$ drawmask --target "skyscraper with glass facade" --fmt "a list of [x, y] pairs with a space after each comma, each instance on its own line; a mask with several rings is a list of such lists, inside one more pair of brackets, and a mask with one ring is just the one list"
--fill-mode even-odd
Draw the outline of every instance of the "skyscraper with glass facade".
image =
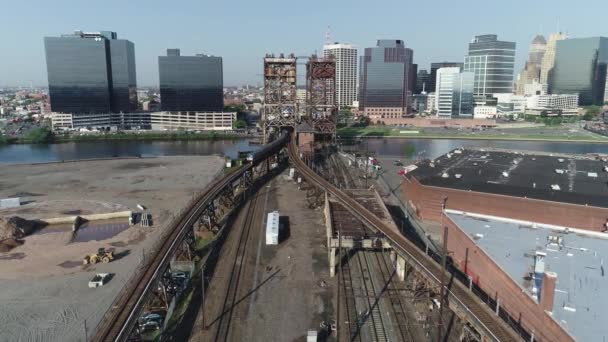
[[374, 119], [397, 119], [408, 113], [409, 103], [408, 95], [412, 93], [414, 85], [410, 84], [413, 60], [413, 50], [405, 47], [403, 40], [377, 40], [377, 47], [366, 48], [360, 59], [360, 77], [359, 106], [364, 113]]
[[167, 49], [167, 56], [158, 56], [161, 99], [161, 107], [163, 111], [173, 111], [210, 112], [223, 110], [223, 77], [222, 58], [200, 54], [193, 56], [181, 56], [179, 49]]
[[551, 74], [549, 90], [554, 94], [579, 94], [579, 105], [602, 105], [604, 100], [605, 93], [608, 58], [608, 38], [604, 37], [593, 37], [591, 38], [580, 38], [561, 40], [556, 41], [555, 61]]
[[460, 69], [461, 70], [463, 70], [464, 64], [461, 62], [438, 62], [434, 63], [431, 63], [430, 82], [430, 83], [427, 87], [426, 91], [429, 92], [436, 92], [437, 90], [436, 88], [437, 70], [441, 68], [456, 67]]
[[486, 97], [495, 93], [512, 93], [513, 87], [513, 80], [515, 57], [515, 50], [516, 46], [515, 42], [499, 41], [496, 34], [476, 36], [469, 45], [468, 54], [465, 58], [464, 67], [464, 71], [474, 72], [474, 95], [480, 98]]
[[77, 31], [73, 34], [68, 34], [57, 37], [44, 37], [51, 108], [54, 112], [65, 113], [86, 114], [130, 112], [137, 109], [136, 74], [134, 44], [127, 40], [117, 38], [117, 33], [108, 31], [94, 32], [87, 32]]
[[419, 94], [423, 92], [432, 92], [430, 86], [430, 75], [426, 69], [421, 69], [423, 70], [418, 70], [416, 80], [415, 89], [414, 93]]
[[461, 69], [457, 67], [438, 68], [436, 81], [437, 89], [435, 96], [435, 107], [437, 112], [437, 116], [443, 118], [458, 118], [467, 117], [469, 118], [473, 116], [473, 111], [474, 101], [473, 97], [474, 75], [472, 72], [461, 72]]

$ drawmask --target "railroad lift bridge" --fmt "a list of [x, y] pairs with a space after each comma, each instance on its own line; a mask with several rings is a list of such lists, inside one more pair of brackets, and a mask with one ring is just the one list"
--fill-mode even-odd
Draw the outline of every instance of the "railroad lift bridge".
[[[171, 287], [171, 261], [191, 258], [194, 251], [194, 230], [202, 226], [210, 230], [217, 230], [221, 220], [227, 213], [239, 205], [248, 191], [254, 186], [262, 184], [281, 170], [289, 161], [303, 179], [340, 203], [364, 224], [381, 234], [395, 252], [393, 266], [402, 271], [407, 265], [434, 286], [440, 284], [441, 273], [445, 272], [446, 279], [450, 279], [450, 275], [441, 266], [412, 243], [344, 192], [337, 188], [317, 174], [302, 161], [295, 139], [291, 134], [284, 133], [280, 138], [267, 145], [255, 154], [251, 163], [244, 165], [212, 182], [201, 195], [196, 198], [168, 230], [160, 245], [156, 247], [152, 257], [147, 260], [146, 264], [125, 287], [97, 327], [93, 341], [127, 341], [136, 334], [137, 321], [143, 312], [155, 306], [167, 307], [173, 298]], [[484, 304], [463, 284], [454, 279], [445, 286], [445, 304], [480, 335], [482, 341], [515, 341], [521, 339], [491, 308]]]

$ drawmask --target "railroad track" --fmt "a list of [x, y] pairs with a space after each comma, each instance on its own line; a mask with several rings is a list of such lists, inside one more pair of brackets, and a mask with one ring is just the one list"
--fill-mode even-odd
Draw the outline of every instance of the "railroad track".
[[[364, 207], [346, 194], [315, 173], [299, 159], [295, 144], [293, 140], [288, 145], [289, 157], [296, 169], [310, 182], [325, 190], [338, 200], [355, 216], [372, 228], [382, 232], [397, 252], [411, 261], [414, 266], [423, 274], [439, 285], [441, 273], [445, 272], [446, 280], [452, 276], [433, 260], [406, 238], [386, 224]], [[448, 296], [452, 304], [459, 307], [481, 331], [479, 331], [493, 341], [517, 341], [522, 339], [498, 317], [461, 283], [456, 279], [447, 290]]]
[[341, 266], [342, 283], [344, 291], [344, 298], [346, 313], [346, 317], [348, 317], [348, 341], [352, 342], [357, 341], [363, 342], [363, 340], [360, 332], [361, 328], [358, 311], [357, 312], [356, 298], [352, 276], [349, 264], [351, 259], [347, 255], [347, 262]]
[[367, 258], [367, 252], [363, 250], [355, 252], [357, 263], [359, 266], [363, 288], [363, 294], [368, 305], [367, 313], [365, 319], [371, 320], [372, 330], [375, 336], [374, 341], [377, 342], [387, 342], [388, 340], [384, 319], [382, 315], [382, 310], [380, 309], [381, 303], [381, 295], [378, 290], [377, 286], [374, 282], [371, 268]]
[[255, 223], [255, 214], [259, 195], [255, 194], [247, 205], [245, 219], [240, 231], [237, 248], [231, 270], [226, 293], [220, 315], [218, 319], [216, 332], [214, 341], [229, 341], [229, 333], [235, 307], [238, 302], [237, 294], [239, 293], [239, 285], [242, 277], [250, 232]]
[[371, 253], [375, 256], [375, 259], [380, 270], [381, 276], [389, 294], [388, 297], [392, 309], [397, 322], [398, 331], [402, 341], [415, 342], [409, 327], [409, 320], [406, 313], [407, 312], [402, 302], [403, 295], [399, 293], [400, 291], [395, 285], [395, 271], [390, 262], [391, 260], [387, 261], [388, 255], [381, 251]]
[[171, 256], [185, 235], [186, 231], [192, 227], [201, 215], [203, 210], [208, 202], [216, 197], [219, 192], [226, 186], [231, 183], [246, 171], [251, 168], [251, 164], [239, 168], [229, 175], [216, 179], [210, 183], [196, 201], [192, 202], [178, 219], [168, 229], [168, 233], [162, 240], [162, 244], [155, 249], [151, 258], [140, 272], [131, 282], [126, 285], [100, 323], [97, 327], [96, 332], [91, 341], [114, 341], [127, 339], [133, 327], [139, 317], [140, 310], [154, 281], [160, 278], [170, 260]]

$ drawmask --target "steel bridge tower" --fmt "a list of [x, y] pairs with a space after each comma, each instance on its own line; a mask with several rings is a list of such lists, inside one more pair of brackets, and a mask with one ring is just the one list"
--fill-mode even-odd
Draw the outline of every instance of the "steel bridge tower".
[[319, 58], [313, 54], [306, 65], [306, 112], [307, 118], [314, 130], [318, 133], [331, 135], [332, 141], [335, 137], [336, 131], [337, 108], [336, 99], [336, 64], [333, 57], [327, 58]]
[[264, 139], [264, 143], [268, 143], [273, 132], [276, 133], [283, 127], [290, 127], [295, 128], [301, 121], [297, 106], [296, 75], [296, 57], [292, 54], [286, 57], [282, 53], [277, 57], [268, 54], [264, 59], [264, 96], [262, 116], [262, 120]]

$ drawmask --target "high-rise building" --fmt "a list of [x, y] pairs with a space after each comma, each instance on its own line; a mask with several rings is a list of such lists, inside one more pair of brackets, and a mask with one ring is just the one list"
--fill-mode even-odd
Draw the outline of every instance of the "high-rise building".
[[167, 49], [167, 56], [158, 56], [161, 99], [161, 107], [163, 111], [175, 111], [210, 112], [223, 110], [223, 77], [222, 58], [218, 57], [200, 54], [193, 56], [180, 56], [180, 49]]
[[464, 66], [464, 63], [460, 62], [438, 62], [436, 63], [431, 63], [430, 82], [427, 86], [426, 92], [437, 92], [436, 85], [437, 70], [441, 68], [456, 67], [463, 71]]
[[352, 106], [357, 99], [357, 50], [354, 46], [347, 44], [333, 43], [335, 44], [328, 44], [323, 46], [324, 57], [328, 57], [333, 56], [336, 62], [336, 100], [338, 106]]
[[551, 73], [550, 84], [549, 88], [552, 94], [578, 94], [579, 105], [583, 106], [590, 105], [602, 105], [604, 100], [605, 94], [606, 81], [608, 58], [608, 38], [604, 37], [593, 37], [591, 38], [581, 38], [561, 40], [557, 41], [555, 55], [554, 67]]
[[131, 112], [137, 109], [136, 73], [134, 44], [127, 40], [117, 38], [117, 33], [108, 31], [94, 32], [87, 32], [77, 31], [72, 34], [44, 38], [51, 108], [54, 112], [63, 113], [86, 114]]
[[555, 55], [556, 41], [567, 39], [566, 35], [560, 32], [560, 33], [549, 34], [547, 45], [546, 43], [546, 49], [541, 62], [540, 84], [550, 84], [551, 73], [554, 65]]
[[511, 93], [513, 89], [513, 77], [515, 58], [515, 42], [499, 41], [496, 35], [492, 34], [476, 36], [469, 45], [468, 54], [465, 58], [464, 69], [466, 71], [473, 72], [475, 76], [474, 81], [474, 95], [479, 98], [485, 98], [494, 93]]
[[461, 72], [460, 68], [456, 67], [438, 68], [436, 83], [437, 90], [435, 100], [435, 107], [438, 117], [446, 118], [457, 117], [471, 117], [473, 113], [474, 102], [473, 97], [474, 73], [470, 72]]
[[423, 69], [418, 71], [416, 81], [414, 94], [420, 94], [424, 91], [425, 92], [430, 92], [435, 90], [430, 90], [430, 78], [431, 76], [426, 69]]
[[529, 55], [524, 67], [518, 75], [515, 92], [518, 96], [524, 94], [525, 85], [540, 81], [542, 60], [545, 53], [547, 44], [545, 38], [541, 35], [537, 35], [531, 42], [529, 50]]
[[362, 57], [361, 55], [360, 72], [359, 107], [367, 115], [373, 118], [386, 119], [398, 119], [409, 113], [409, 95], [415, 85], [409, 84], [411, 71], [412, 73], [413, 50], [405, 47], [403, 40], [377, 40], [377, 47], [366, 48]]

